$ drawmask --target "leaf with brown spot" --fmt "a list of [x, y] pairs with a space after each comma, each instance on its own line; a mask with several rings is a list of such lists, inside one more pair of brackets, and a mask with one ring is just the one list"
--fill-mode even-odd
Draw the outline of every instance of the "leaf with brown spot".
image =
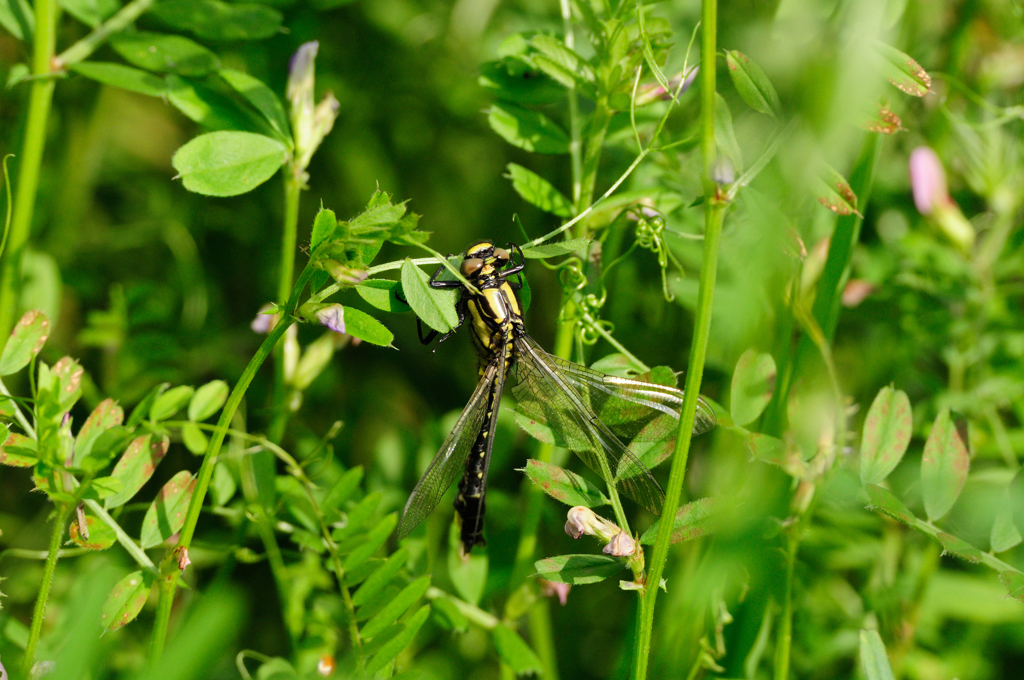
[[877, 484], [886, 478], [899, 463], [906, 451], [911, 438], [912, 428], [912, 416], [910, 402], [905, 393], [887, 386], [881, 389], [872, 404], [865, 421], [861, 447], [860, 466], [861, 481], [865, 484]]
[[965, 483], [970, 468], [970, 457], [966, 432], [962, 418], [954, 419], [948, 408], [944, 408], [936, 419], [925, 445], [921, 466], [922, 493], [927, 516], [930, 521], [936, 521], [945, 515], [954, 504]]
[[895, 86], [902, 91], [912, 96], [922, 97], [930, 91], [931, 77], [915, 60], [908, 55], [888, 45], [876, 41], [876, 47], [883, 58], [882, 68], [884, 76]]
[[115, 585], [103, 607], [101, 615], [101, 622], [107, 631], [112, 631], [122, 627], [136, 618], [144, 605], [147, 599], [154, 580], [152, 573], [140, 570], [130, 573]]
[[25, 468], [34, 466], [38, 461], [36, 445], [35, 440], [16, 433], [10, 433], [5, 425], [0, 424], [0, 433], [3, 437], [4, 442], [0, 447], [0, 464], [8, 466]]
[[837, 214], [842, 215], [856, 214], [862, 216], [857, 209], [857, 197], [846, 179], [839, 173], [828, 165], [824, 165], [817, 182], [817, 198], [820, 203]]
[[0, 376], [10, 375], [22, 369], [39, 353], [48, 337], [50, 325], [49, 320], [39, 310], [32, 310], [24, 314], [13, 329], [0, 355]]
[[525, 468], [521, 469], [528, 477], [546, 493], [553, 498], [570, 506], [584, 506], [590, 508], [601, 506], [609, 502], [600, 489], [578, 474], [554, 465], [535, 460], [529, 459]]
[[174, 475], [162, 488], [146, 512], [141, 531], [141, 546], [145, 549], [155, 547], [180, 530], [184, 523], [186, 514], [195, 486], [196, 480], [188, 470], [183, 470]]
[[82, 536], [80, 527], [77, 521], [71, 523], [69, 530], [71, 541], [80, 547], [92, 550], [103, 550], [112, 546], [116, 541], [116, 535], [112, 528], [94, 516], [86, 515], [85, 520], [88, 537]]
[[868, 509], [875, 511], [880, 511], [908, 525], [913, 524], [915, 517], [900, 499], [885, 488], [872, 484], [867, 484], [864, 488], [868, 503]]
[[943, 548], [943, 554], [949, 554], [972, 563], [978, 563], [982, 560], [982, 555], [980, 550], [961, 538], [952, 535], [945, 532], [939, 532], [937, 536]]
[[121, 458], [115, 466], [111, 476], [121, 480], [124, 484], [124, 489], [106, 499], [105, 508], [110, 509], [122, 505], [133, 497], [152, 476], [158, 464], [167, 453], [169, 442], [166, 435], [153, 442], [153, 435], [148, 434], [134, 439]]
[[77, 401], [81, 394], [81, 382], [85, 370], [73, 359], [67, 356], [60, 359], [50, 370], [55, 380], [55, 390], [60, 407], [64, 410], [68, 409]]
[[104, 400], [95, 408], [81, 428], [76, 438], [74, 457], [74, 466], [77, 467], [82, 460], [89, 454], [94, 444], [101, 434], [110, 428], [122, 424], [124, 417], [123, 409], [112, 398]]
[[884, 134], [894, 134], [903, 130], [901, 118], [891, 110], [884, 103], [879, 105], [878, 112], [870, 116], [861, 126], [868, 131]]

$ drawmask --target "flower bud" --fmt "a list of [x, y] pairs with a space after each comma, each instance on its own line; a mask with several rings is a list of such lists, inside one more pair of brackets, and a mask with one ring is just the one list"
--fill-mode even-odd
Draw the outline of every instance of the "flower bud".
[[330, 304], [320, 309], [315, 312], [315, 318], [323, 325], [329, 329], [337, 333], [345, 333], [346, 331], [344, 316], [344, 307], [339, 304]]
[[585, 534], [595, 536], [604, 541], [610, 541], [617, 534], [621, 532], [617, 525], [597, 515], [590, 509], [583, 506], [575, 506], [568, 511], [567, 520], [565, 527], [566, 533], [575, 539]]
[[570, 584], [550, 581], [543, 579], [538, 579], [541, 589], [541, 594], [546, 597], [556, 596], [563, 607], [567, 601], [567, 596], [571, 588]]
[[965, 252], [969, 251], [973, 246], [976, 235], [974, 227], [966, 218], [948, 193], [946, 178], [942, 164], [936, 153], [928, 147], [918, 147], [911, 154], [909, 161], [909, 170], [915, 205], [921, 214], [931, 218], [944, 234]]
[[603, 549], [603, 553], [613, 556], [626, 557], [633, 555], [636, 550], [636, 541], [627, 533], [620, 530]]
[[268, 334], [276, 325], [278, 318], [278, 314], [269, 314], [268, 311], [275, 308], [275, 305], [268, 303], [262, 306], [250, 325], [251, 330], [260, 334]]
[[305, 170], [308, 166], [312, 156], [332, 128], [341, 105], [332, 94], [327, 94], [319, 105], [314, 105], [315, 71], [315, 60], [318, 50], [318, 41], [304, 43], [293, 56], [289, 68], [289, 76], [286, 95], [291, 105], [291, 120], [295, 145], [294, 171], [302, 182], [306, 179]]
[[[635, 105], [639, 107], [661, 100], [670, 100], [678, 89], [678, 95], [686, 92], [692, 85], [696, 78], [699, 68], [691, 68], [684, 81], [682, 71], [668, 80], [668, 91], [658, 83], [647, 84], [638, 88], [635, 101]], [[682, 89], [679, 88], [682, 80]]]

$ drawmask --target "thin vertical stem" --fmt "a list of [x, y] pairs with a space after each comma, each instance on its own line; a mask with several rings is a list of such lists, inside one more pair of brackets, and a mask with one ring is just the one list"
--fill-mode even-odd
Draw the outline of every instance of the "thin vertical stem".
[[718, 248], [724, 211], [728, 204], [712, 178], [716, 154], [713, 116], [716, 87], [716, 56], [717, 0], [703, 0], [701, 26], [701, 141], [705, 194], [705, 236], [692, 345], [685, 384], [685, 391], [665, 502], [650, 564], [650, 570], [642, 598], [641, 618], [633, 680], [645, 680], [649, 663], [655, 606], [659, 586], [666, 562], [675, 513], [679, 505], [691, 441], [697, 400], [700, 390], [710, 330], [712, 305], [717, 271]]
[[70, 504], [60, 504], [57, 508], [55, 521], [52, 533], [42, 580], [34, 609], [32, 623], [23, 661], [23, 668], [24, 676], [28, 678], [32, 666], [34, 662], [35, 652], [40, 636], [46, 607], [50, 591], [67, 520], [74, 506]]
[[[295, 172], [287, 167], [284, 176], [285, 201], [284, 210], [284, 220], [280, 255], [279, 276], [277, 298], [279, 304], [287, 299], [292, 288], [294, 273], [295, 252], [297, 236], [297, 226], [302, 185]], [[275, 353], [275, 379], [272, 393], [273, 405], [272, 423], [268, 429], [268, 437], [272, 442], [279, 443], [283, 437], [289, 416], [289, 412], [286, 404], [287, 390], [285, 384], [285, 358], [283, 348], [276, 348]]]
[[17, 182], [13, 215], [7, 249], [0, 262], [0, 338], [7, 338], [14, 324], [21, 283], [21, 261], [30, 234], [50, 111], [55, 83], [54, 79], [49, 76], [56, 43], [56, 27], [59, 10], [57, 0], [35, 0], [35, 28], [33, 44], [33, 75], [37, 77], [31, 84], [30, 98]]
[[[581, 146], [581, 130], [575, 86], [569, 86], [568, 91], [569, 114], [570, 120], [570, 154], [573, 189], [573, 203], [578, 213], [581, 209], [582, 179]], [[565, 44], [571, 50], [575, 50], [575, 45], [570, 0], [560, 0], [560, 8], [563, 21], [564, 37]]]
[[787, 558], [785, 588], [783, 608], [777, 632], [774, 669], [774, 680], [787, 680], [789, 675], [790, 655], [792, 636], [792, 618], [793, 614], [792, 595], [793, 577], [795, 558], [799, 543], [796, 533], [797, 527], [793, 525], [790, 529], [787, 547]]

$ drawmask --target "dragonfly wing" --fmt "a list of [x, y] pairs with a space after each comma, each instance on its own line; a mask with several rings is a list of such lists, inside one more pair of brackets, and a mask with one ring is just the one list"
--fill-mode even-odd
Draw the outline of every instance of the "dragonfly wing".
[[653, 512], [658, 513], [664, 499], [663, 491], [648, 469], [627, 449], [616, 435], [594, 412], [587, 393], [580, 390], [580, 382], [569, 377], [562, 368], [563, 363], [546, 353], [528, 335], [516, 339], [516, 358], [514, 394], [522, 411], [541, 422], [545, 422], [559, 438], [608, 484], [613, 484], [625, 494]]
[[485, 418], [489, 392], [497, 374], [496, 366], [492, 363], [484, 372], [474, 392], [455, 425], [410, 496], [404, 508], [398, 527], [398, 539], [408, 536], [436, 506], [454, 481], [463, 471], [466, 459]]

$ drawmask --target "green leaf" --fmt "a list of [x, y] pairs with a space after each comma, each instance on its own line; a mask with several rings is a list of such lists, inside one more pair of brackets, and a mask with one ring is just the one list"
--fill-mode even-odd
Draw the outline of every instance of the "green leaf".
[[358, 488], [363, 476], [363, 469], [360, 465], [348, 470], [337, 480], [324, 497], [320, 504], [321, 510], [327, 519], [333, 522], [335, 513], [351, 496]]
[[912, 96], [922, 97], [930, 91], [931, 77], [916, 61], [906, 54], [888, 45], [876, 41], [875, 46], [883, 58], [883, 74], [895, 87]]
[[521, 105], [545, 105], [557, 102], [566, 97], [566, 91], [561, 84], [518, 58], [508, 57], [502, 60], [484, 63], [481, 67], [481, 73], [477, 83], [496, 98]]
[[894, 680], [894, 676], [890, 665], [884, 645], [877, 631], [873, 630], [861, 629], [860, 634], [860, 655], [861, 665], [867, 680]]
[[85, 456], [75, 462], [75, 466], [89, 473], [94, 473], [106, 468], [113, 459], [125, 450], [133, 436], [133, 432], [127, 428], [119, 425], [113, 425], [98, 435]]
[[435, 622], [439, 624], [444, 629], [462, 633], [466, 632], [469, 627], [469, 621], [465, 614], [450, 600], [444, 597], [440, 597], [432, 601], [432, 611]]
[[191, 386], [183, 385], [172, 388], [160, 395], [154, 402], [151, 408], [149, 417], [151, 421], [158, 422], [169, 418], [185, 407], [194, 395], [195, 391]]
[[115, 585], [103, 607], [101, 617], [101, 622], [108, 631], [117, 630], [136, 618], [146, 601], [154, 580], [152, 573], [140, 570], [130, 573]]
[[[699, 538], [714, 532], [715, 528], [716, 512], [719, 501], [710, 497], [696, 500], [681, 506], [676, 513], [670, 540], [671, 545]], [[645, 545], [654, 545], [661, 519], [659, 518], [641, 537], [640, 542]]]
[[394, 553], [375, 571], [366, 579], [352, 597], [352, 605], [359, 608], [368, 602], [391, 582], [408, 560], [409, 552], [405, 548], [401, 548]]
[[227, 383], [221, 380], [214, 380], [199, 387], [192, 397], [188, 407], [188, 417], [190, 421], [202, 422], [220, 410], [229, 395], [229, 389]]
[[271, 37], [279, 32], [282, 19], [281, 13], [264, 5], [241, 3], [228, 4], [214, 0], [161, 0], [148, 13], [164, 23], [174, 28], [191, 32], [201, 38], [216, 41], [247, 41]]
[[394, 530], [398, 520], [397, 513], [391, 513], [378, 522], [367, 534], [366, 541], [349, 554], [343, 563], [343, 567], [346, 572], [352, 571], [368, 560], [385, 542]]
[[345, 307], [344, 312], [346, 334], [382, 347], [391, 347], [394, 336], [384, 325], [375, 318], [360, 310], [350, 307]]
[[869, 484], [864, 486], [864, 490], [867, 497], [869, 509], [882, 512], [910, 526], [914, 523], [915, 518], [911, 511], [894, 495], [889, 491], [877, 485]]
[[102, 500], [107, 498], [123, 490], [124, 486], [122, 481], [112, 476], [96, 477], [83, 487], [85, 490], [83, 494], [83, 499]]
[[574, 585], [580, 585], [600, 582], [612, 576], [625, 567], [625, 561], [619, 558], [604, 555], [588, 554], [575, 554], [558, 556], [536, 561], [534, 565], [538, 576], [549, 581]]
[[366, 666], [366, 675], [371, 676], [381, 670], [412, 642], [419, 629], [426, 620], [430, 613], [430, 604], [425, 604], [405, 622], [403, 629], [400, 633], [381, 647]]
[[35, 440], [16, 433], [11, 433], [6, 425], [0, 424], [0, 433], [3, 443], [0, 447], [0, 464], [12, 467], [31, 467], [38, 463], [37, 444]]
[[741, 52], [731, 50], [726, 52], [726, 59], [729, 70], [729, 74], [736, 89], [745, 102], [754, 110], [778, 118], [781, 114], [781, 104], [776, 91], [770, 81], [758, 65]]
[[117, 12], [121, 6], [118, 0], [59, 0], [58, 5], [80, 21], [94, 28]]
[[401, 269], [402, 289], [411, 308], [423, 322], [431, 328], [445, 334], [454, 329], [458, 322], [458, 315], [455, 308], [456, 291], [431, 289], [428, 284], [430, 277], [407, 258]]
[[335, 213], [332, 211], [321, 207], [316, 216], [312, 230], [310, 246], [311, 251], [315, 250], [319, 245], [332, 236], [337, 228], [338, 222]]
[[152, 476], [156, 468], [167, 452], [169, 443], [166, 437], [162, 437], [153, 442], [154, 436], [147, 434], [133, 440], [115, 467], [111, 476], [121, 481], [124, 485], [124, 490], [106, 499], [104, 507], [108, 510], [122, 505], [133, 497]]
[[85, 522], [88, 536], [82, 536], [80, 525], [77, 520], [71, 523], [69, 529], [70, 540], [77, 546], [91, 550], [103, 550], [112, 546], [118, 539], [113, 529], [104, 522], [91, 515], [85, 515]]
[[50, 325], [49, 320], [40, 312], [35, 309], [24, 314], [12, 330], [0, 356], [0, 377], [15, 373], [28, 365], [33, 358], [37, 356], [48, 338]]
[[136, 405], [129, 417], [126, 425], [129, 429], [133, 429], [142, 423], [148, 415], [154, 402], [169, 387], [170, 383], [160, 383], [152, 388], [148, 394]]
[[202, 455], [208, 446], [208, 439], [199, 426], [194, 422], [189, 421], [181, 427], [181, 433], [182, 441], [190, 452], [196, 455]]
[[397, 297], [402, 290], [400, 281], [381, 279], [367, 279], [356, 286], [356, 291], [362, 299], [374, 307], [383, 311], [395, 313], [402, 313], [411, 311], [411, 307]]
[[541, 259], [560, 256], [586, 249], [592, 239], [585, 238], [578, 238], [565, 241], [532, 246], [526, 246], [522, 248], [523, 256], [528, 259]]
[[1024, 602], [1024, 574], [1018, 571], [1006, 570], [1000, 573], [1000, 580], [1007, 589], [1009, 595], [1020, 602]]
[[160, 490], [146, 512], [141, 531], [141, 547], [147, 549], [157, 546], [179, 531], [184, 524], [186, 513], [195, 487], [196, 479], [188, 470], [182, 470], [173, 476]]
[[731, 113], [727, 103], [723, 97], [716, 92], [715, 97], [714, 116], [714, 134], [716, 145], [731, 161], [737, 174], [743, 171], [743, 160], [741, 150], [734, 131]]
[[939, 531], [937, 537], [943, 548], [943, 554], [949, 554], [972, 563], [979, 563], [982, 558], [982, 554], [980, 550], [965, 540], [953, 535]]
[[73, 64], [68, 67], [71, 71], [90, 79], [108, 85], [150, 96], [159, 97], [167, 95], [168, 87], [164, 80], [146, 71], [120, 64], [89, 61]]
[[954, 504], [962, 489], [968, 475], [970, 464], [966, 423], [958, 417], [955, 421], [948, 408], [944, 408], [937, 417], [925, 444], [921, 466], [922, 493], [927, 516], [930, 521], [936, 521], [945, 515]]
[[488, 114], [488, 121], [492, 129], [510, 144], [530, 152], [546, 154], [568, 154], [570, 141], [565, 131], [541, 113], [509, 103], [500, 102], [492, 105]]
[[528, 169], [515, 163], [509, 163], [507, 167], [509, 171], [507, 177], [511, 179], [514, 190], [526, 201], [546, 212], [565, 218], [570, 218], [574, 212], [571, 202], [560, 192], [545, 179]]
[[173, 156], [172, 163], [182, 179], [186, 189], [204, 195], [225, 197], [246, 193], [272, 177], [286, 160], [286, 149], [280, 142], [269, 137], [249, 132], [219, 131], [198, 136], [180, 148]]
[[900, 462], [908, 447], [912, 433], [912, 414], [909, 399], [905, 393], [887, 386], [881, 389], [872, 404], [865, 421], [861, 447], [860, 468], [860, 476], [863, 484], [877, 484], [884, 480]]
[[553, 498], [571, 506], [584, 506], [590, 508], [601, 506], [609, 502], [601, 490], [584, 478], [573, 472], [551, 464], [529, 459], [525, 468], [521, 469], [528, 477], [546, 493]]
[[767, 353], [759, 353], [751, 347], [743, 353], [738, 361], [732, 378], [730, 402], [730, 411], [736, 425], [745, 426], [757, 419], [770, 401], [776, 378], [776, 367], [773, 357]]
[[839, 215], [849, 215], [854, 214], [861, 216], [857, 209], [858, 200], [848, 181], [839, 173], [829, 166], [825, 165], [818, 176], [817, 185], [817, 200], [827, 208]]
[[123, 409], [112, 399], [107, 398], [98, 404], [81, 428], [76, 438], [73, 462], [73, 467], [77, 467], [90, 453], [99, 437], [109, 429], [122, 423], [124, 418]]
[[361, 500], [345, 515], [345, 525], [332, 531], [332, 537], [337, 541], [343, 541], [361, 529], [374, 513], [381, 502], [383, 496], [378, 490], [367, 495]]
[[542, 666], [540, 660], [519, 634], [504, 624], [499, 624], [492, 630], [492, 634], [496, 650], [501, 659], [510, 667], [517, 676], [541, 674]]
[[154, 33], [143, 31], [117, 33], [110, 38], [111, 45], [126, 61], [135, 66], [152, 71], [163, 72], [171, 72], [187, 76], [201, 76], [218, 67], [219, 61], [215, 54], [201, 45], [183, 36]]
[[34, 30], [34, 11], [26, 0], [5, 0], [0, 3], [0, 23], [12, 36], [21, 41], [31, 40]]
[[211, 504], [215, 507], [220, 507], [226, 504], [233, 498], [237, 488], [237, 484], [233, 475], [227, 464], [223, 459], [216, 463], [209, 489]]
[[430, 575], [424, 575], [409, 584], [404, 588], [363, 626], [360, 631], [361, 636], [368, 639], [373, 637], [392, 625], [417, 601], [423, 596], [430, 584]]
[[224, 81], [250, 103], [256, 110], [260, 112], [273, 129], [285, 140], [290, 140], [290, 128], [287, 115], [279, 97], [268, 86], [258, 79], [246, 73], [232, 69], [222, 68], [217, 72]]
[[461, 543], [459, 530], [454, 521], [450, 525], [449, 533], [448, 566], [449, 576], [454, 585], [457, 592], [464, 600], [475, 606], [479, 603], [483, 593], [489, 568], [489, 559], [486, 550], [480, 549], [474, 550], [464, 558], [461, 554]]
[[[186, 116], [208, 130], [264, 132], [274, 132], [262, 117], [225, 92], [173, 74], [167, 74], [164, 78], [166, 100]], [[210, 77], [203, 81], [215, 86], [218, 82]]]

